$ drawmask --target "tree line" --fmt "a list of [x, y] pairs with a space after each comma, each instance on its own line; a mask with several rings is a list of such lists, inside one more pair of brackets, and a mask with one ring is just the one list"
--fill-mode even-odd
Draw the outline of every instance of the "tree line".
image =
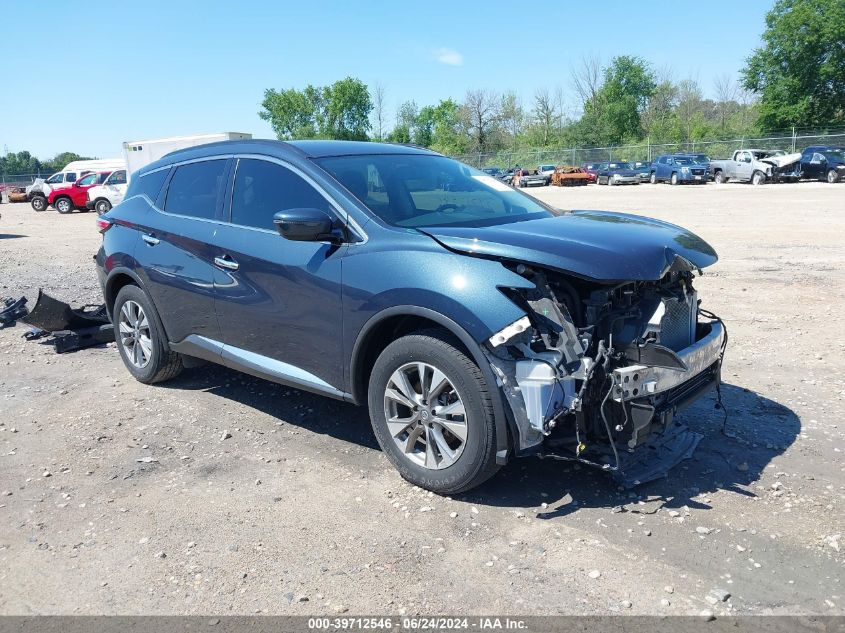
[[31, 175], [36, 174], [49, 175], [62, 169], [70, 162], [77, 160], [90, 160], [90, 158], [79, 155], [73, 152], [62, 152], [47, 160], [41, 161], [28, 151], [20, 151], [18, 152], [7, 152], [5, 156], [0, 156], [0, 175]]

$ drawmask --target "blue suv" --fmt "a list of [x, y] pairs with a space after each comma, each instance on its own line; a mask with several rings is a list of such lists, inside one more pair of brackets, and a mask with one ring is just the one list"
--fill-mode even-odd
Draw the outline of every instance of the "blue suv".
[[95, 261], [124, 365], [139, 382], [154, 383], [175, 378], [184, 368], [208, 361], [280, 383], [369, 407], [373, 430], [385, 454], [408, 481], [445, 495], [478, 486], [514, 455], [542, 454], [613, 470], [626, 483], [645, 481], [664, 472], [691, 450], [698, 438], [675, 418], [679, 410], [718, 384], [725, 336], [721, 321], [700, 310], [692, 273], [717, 261], [715, 251], [700, 238], [677, 226], [636, 216], [596, 211], [559, 211], [477, 170], [427, 150], [388, 144], [328, 141], [279, 142], [254, 140], [224, 142], [178, 151], [133, 173], [125, 200], [97, 221], [104, 239]]
[[706, 184], [709, 177], [709, 163], [703, 163], [697, 156], [682, 154], [661, 155], [651, 163], [650, 182], [654, 184], [660, 182], [668, 182], [673, 185], [685, 183]]

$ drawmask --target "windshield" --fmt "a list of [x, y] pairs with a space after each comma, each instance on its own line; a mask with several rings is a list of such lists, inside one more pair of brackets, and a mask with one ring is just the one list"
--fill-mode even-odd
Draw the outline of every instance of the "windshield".
[[630, 169], [631, 167], [630, 163], [624, 162], [614, 162], [608, 164], [608, 169]]
[[410, 228], [440, 226], [487, 226], [553, 216], [559, 213], [482, 172], [459, 162], [441, 156], [427, 155], [361, 155], [324, 158], [316, 161], [375, 214], [389, 224]]
[[695, 160], [699, 163], [709, 163], [710, 159], [707, 155], [703, 154], [699, 154], [694, 156]]
[[46, 183], [50, 184], [61, 183], [63, 180], [63, 173], [58, 173], [49, 177], [46, 181]]
[[845, 152], [832, 150], [823, 152], [824, 156], [829, 160], [836, 162], [845, 160]]
[[555, 170], [555, 166], [553, 165], [541, 165], [540, 168], [541, 171], [553, 171]]
[[693, 158], [686, 156], [675, 156], [674, 159], [675, 164], [682, 165], [689, 165], [693, 164]]

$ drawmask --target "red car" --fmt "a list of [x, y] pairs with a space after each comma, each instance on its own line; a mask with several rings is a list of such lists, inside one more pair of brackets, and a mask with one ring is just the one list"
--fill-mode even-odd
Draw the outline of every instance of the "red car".
[[47, 198], [48, 204], [54, 206], [58, 212], [63, 214], [72, 212], [75, 209], [86, 210], [87, 196], [87, 191], [92, 187], [103, 183], [112, 172], [110, 171], [103, 171], [88, 174], [79, 179], [70, 186], [57, 189], [52, 191]]
[[588, 182], [595, 183], [597, 180], [598, 171], [602, 168], [602, 163], [598, 162], [589, 162], [587, 163], [583, 163], [581, 167], [586, 173], [590, 175], [590, 181]]

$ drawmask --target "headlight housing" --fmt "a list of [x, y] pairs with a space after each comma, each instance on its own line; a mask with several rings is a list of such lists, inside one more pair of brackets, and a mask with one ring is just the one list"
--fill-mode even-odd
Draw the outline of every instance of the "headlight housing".
[[690, 172], [690, 171], [689, 167], [685, 166], [682, 166], [681, 171], [681, 172], [685, 174], [689, 174]]

